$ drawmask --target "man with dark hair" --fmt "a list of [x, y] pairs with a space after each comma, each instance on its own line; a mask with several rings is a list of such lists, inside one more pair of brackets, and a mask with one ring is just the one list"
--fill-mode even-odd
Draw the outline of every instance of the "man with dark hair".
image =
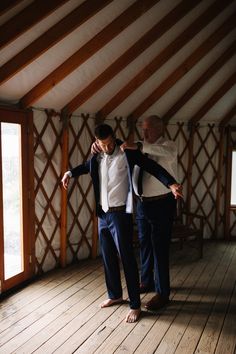
[[126, 322], [134, 322], [138, 320], [141, 311], [140, 307], [139, 282], [138, 270], [133, 250], [132, 240], [133, 236], [132, 207], [132, 191], [131, 174], [135, 165], [141, 166], [147, 171], [152, 174], [168, 187], [177, 196], [179, 195], [178, 188], [179, 186], [174, 179], [168, 172], [153, 161], [149, 159], [139, 151], [134, 151], [128, 150], [123, 153], [119, 146], [123, 143], [116, 139], [112, 128], [106, 124], [101, 124], [95, 128], [95, 139], [102, 153], [93, 155], [91, 159], [67, 172], [64, 175], [62, 181], [64, 188], [68, 188], [69, 177], [77, 177], [83, 174], [90, 173], [93, 183], [95, 195], [96, 207], [96, 211], [99, 218], [99, 236], [105, 272], [105, 278], [108, 291], [108, 299], [101, 304], [101, 308], [106, 307], [122, 302], [122, 290], [118, 254], [120, 258], [123, 266], [127, 287], [130, 303], [130, 310], [126, 317]]
[[106, 139], [108, 137], [115, 137], [114, 132], [111, 126], [110, 126], [106, 124], [102, 124], [95, 127], [95, 137], [97, 141], [100, 140], [100, 141]]

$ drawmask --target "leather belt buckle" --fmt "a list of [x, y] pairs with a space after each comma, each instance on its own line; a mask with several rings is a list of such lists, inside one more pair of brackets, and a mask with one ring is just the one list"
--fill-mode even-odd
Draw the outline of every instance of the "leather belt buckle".
[[121, 211], [125, 211], [126, 209], [126, 205], [121, 205], [123, 206], [111, 207], [109, 208], [107, 212], [112, 212]]
[[171, 195], [171, 192], [157, 196], [147, 197], [141, 196], [137, 196], [141, 202], [148, 202], [155, 201], [166, 198], [167, 196]]

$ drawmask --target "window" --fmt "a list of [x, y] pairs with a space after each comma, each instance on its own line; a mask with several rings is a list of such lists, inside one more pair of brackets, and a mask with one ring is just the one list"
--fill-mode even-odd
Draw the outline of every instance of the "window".
[[23, 222], [22, 218], [21, 171], [22, 170], [21, 163], [21, 134], [20, 125], [11, 123], [1, 123], [1, 144], [2, 174], [3, 214], [4, 236], [4, 262], [5, 280], [23, 271], [23, 259], [22, 230], [21, 226]]
[[233, 150], [232, 153], [232, 164], [231, 181], [231, 203], [230, 201], [231, 206], [236, 207], [236, 150]]
[[33, 156], [32, 133], [32, 115], [27, 112], [9, 110], [0, 108], [0, 292], [3, 292], [23, 282], [28, 279], [33, 275], [34, 265], [32, 261], [34, 254], [33, 209]]

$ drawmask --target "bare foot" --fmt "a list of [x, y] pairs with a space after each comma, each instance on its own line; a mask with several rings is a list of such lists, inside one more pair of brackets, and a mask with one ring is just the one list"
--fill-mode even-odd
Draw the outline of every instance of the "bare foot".
[[140, 308], [138, 309], [130, 309], [130, 310], [125, 319], [126, 322], [131, 323], [136, 322], [138, 319], [141, 313], [141, 309]]
[[114, 299], [108, 299], [102, 302], [100, 305], [101, 308], [112, 306], [112, 305], [121, 303], [123, 302], [123, 298], [121, 297], [122, 298]]

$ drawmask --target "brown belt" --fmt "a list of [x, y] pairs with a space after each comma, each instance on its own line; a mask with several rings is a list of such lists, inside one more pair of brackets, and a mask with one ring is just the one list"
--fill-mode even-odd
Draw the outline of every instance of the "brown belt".
[[121, 205], [123, 206], [111, 207], [109, 208], [107, 212], [111, 212], [124, 211], [126, 210], [126, 205]]
[[168, 193], [166, 193], [158, 196], [148, 197], [138, 196], [136, 195], [137, 198], [142, 202], [149, 202], [159, 200], [165, 198], [173, 193], [170, 192]]

